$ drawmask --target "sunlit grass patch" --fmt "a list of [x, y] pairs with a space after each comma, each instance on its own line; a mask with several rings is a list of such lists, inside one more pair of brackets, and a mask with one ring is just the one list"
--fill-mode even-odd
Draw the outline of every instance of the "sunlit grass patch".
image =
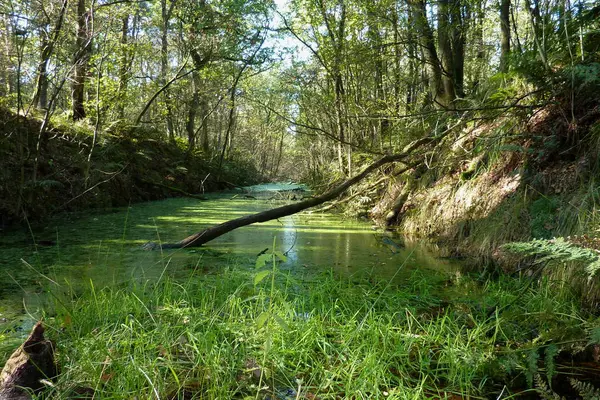
[[470, 397], [483, 398], [499, 393], [505, 385], [522, 390], [533, 375], [547, 370], [543, 355], [539, 363], [531, 361], [531, 354], [541, 354], [550, 343], [565, 349], [588, 344], [590, 328], [599, 321], [580, 316], [576, 301], [565, 293], [549, 289], [547, 282], [529, 282], [507, 278], [481, 284], [465, 276], [453, 277], [437, 272], [413, 271], [399, 284], [338, 277], [326, 272], [307, 283], [278, 272], [276, 279], [258, 279], [250, 272], [231, 268], [218, 275], [194, 277], [182, 282], [164, 279], [160, 282], [122, 288], [88, 289], [82, 296], [57, 296], [57, 319], [49, 321], [57, 339], [62, 372], [55, 389], [57, 399], [70, 391], [94, 390], [96, 398], [279, 398], [286, 399], [387, 398], [402, 399]]

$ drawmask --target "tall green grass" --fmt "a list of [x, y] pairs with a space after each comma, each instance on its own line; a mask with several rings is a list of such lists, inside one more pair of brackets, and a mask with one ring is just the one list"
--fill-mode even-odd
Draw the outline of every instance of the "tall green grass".
[[165, 277], [157, 283], [133, 284], [128, 287], [95, 289], [92, 284], [81, 294], [56, 292], [53, 315], [47, 317], [51, 337], [56, 339], [62, 373], [48, 395], [53, 399], [67, 398], [68, 393], [94, 391], [94, 399], [251, 399], [306, 399], [375, 398], [406, 399], [495, 398], [503, 389], [505, 395], [531, 390], [536, 373], [552, 379], [558, 351], [577, 352], [599, 337], [600, 321], [582, 313], [577, 299], [566, 289], [556, 290], [547, 280], [535, 281], [507, 278], [480, 282], [471, 277], [419, 270], [401, 271], [399, 283], [379, 282], [368, 276], [341, 278], [329, 272], [305, 281], [273, 269], [270, 279], [255, 279], [258, 273], [231, 267], [217, 274], [193, 274], [183, 283]]

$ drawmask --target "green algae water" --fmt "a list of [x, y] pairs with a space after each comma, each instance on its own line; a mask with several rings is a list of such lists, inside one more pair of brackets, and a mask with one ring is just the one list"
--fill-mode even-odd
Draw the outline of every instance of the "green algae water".
[[257, 255], [271, 246], [275, 237], [277, 250], [287, 254], [287, 262], [280, 267], [305, 278], [329, 268], [342, 275], [367, 273], [382, 279], [397, 278], [399, 269], [420, 268], [451, 270], [457, 267], [451, 261], [438, 258], [423, 248], [400, 245], [398, 240], [376, 232], [369, 223], [349, 220], [337, 215], [307, 212], [238, 229], [220, 237], [200, 248], [158, 251], [144, 251], [141, 246], [147, 242], [175, 242], [215, 224], [282, 205], [282, 193], [289, 193], [298, 186], [270, 184], [248, 188], [245, 192], [213, 195], [206, 201], [183, 198], [137, 204], [110, 212], [81, 213], [62, 216], [43, 225], [3, 234], [0, 244], [0, 330], [22, 319], [30, 322], [39, 317], [46, 305], [49, 291], [60, 289], [75, 290], [83, 285], [99, 288], [109, 285], [121, 287], [135, 281], [156, 280], [165, 275], [178, 279], [187, 279], [201, 273], [217, 273], [225, 267], [253, 268]]

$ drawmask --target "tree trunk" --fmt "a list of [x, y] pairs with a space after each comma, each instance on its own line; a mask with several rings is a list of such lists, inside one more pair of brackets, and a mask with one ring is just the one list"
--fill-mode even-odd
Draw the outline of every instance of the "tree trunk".
[[121, 120], [124, 119], [125, 103], [125, 95], [128, 83], [128, 54], [129, 52], [127, 48], [128, 40], [129, 22], [130, 16], [128, 15], [122, 19], [121, 46], [121, 54], [119, 60], [119, 75], [118, 98], [118, 115]]
[[195, 121], [197, 112], [199, 105], [200, 93], [199, 95], [200, 85], [200, 77], [198, 71], [195, 69], [192, 73], [192, 86], [193, 90], [192, 99], [190, 100], [187, 120], [186, 125], [186, 130], [188, 138], [188, 147], [189, 151], [193, 150], [195, 146], [195, 137], [196, 133], [195, 128]]
[[90, 14], [86, 9], [85, 0], [78, 0], [77, 5], [77, 17], [76, 53], [74, 59], [74, 70], [72, 88], [72, 102], [73, 120], [79, 120], [86, 117], [86, 113], [84, 105], [85, 85], [89, 57], [90, 39]]
[[[400, 44], [399, 17], [396, 7], [393, 7], [392, 22], [393, 27], [394, 53], [394, 87], [394, 110], [396, 114], [400, 114], [401, 96], [401, 61], [402, 53]], [[406, 107], [409, 108], [409, 104], [413, 102], [410, 83], [406, 89], [406, 100], [407, 104]], [[411, 65], [412, 58], [410, 52], [410, 45], [412, 41], [410, 37], [407, 37], [407, 41], [409, 45], [408, 50], [409, 53], [408, 58], [409, 65]], [[409, 67], [409, 76], [412, 76], [412, 72]], [[410, 12], [408, 15], [409, 23], [410, 25]], [[410, 36], [410, 31], [406, 33]], [[390, 138], [390, 145], [391, 143], [391, 136]]]
[[3, 29], [0, 29], [0, 36], [3, 42], [3, 48], [0, 54], [0, 96], [5, 97], [12, 93], [11, 77], [9, 72], [11, 63], [11, 56], [10, 25], [7, 13], [2, 15]]
[[[220, 236], [238, 228], [260, 222], [264, 222], [275, 219], [294, 214], [304, 210], [334, 199], [379, 168], [390, 163], [404, 161], [416, 150], [428, 144], [436, 142], [442, 139], [452, 131], [449, 128], [446, 132], [436, 137], [426, 137], [413, 142], [406, 147], [402, 153], [391, 155], [386, 155], [367, 167], [360, 173], [347, 180], [341, 184], [320, 196], [312, 198], [296, 203], [276, 208], [255, 214], [234, 219], [206, 229], [203, 231], [192, 235], [176, 243], [160, 244], [152, 242], [147, 243], [143, 247], [148, 250], [164, 248], [174, 248], [197, 247], [202, 245]], [[415, 167], [415, 165], [410, 165], [406, 170]]]
[[209, 138], [208, 132], [209, 118], [210, 113], [209, 109], [209, 105], [207, 99], [202, 95], [200, 102], [201, 124], [201, 147], [204, 153], [204, 154], [208, 155], [210, 153]]
[[[416, 87], [419, 80], [419, 69], [416, 64], [417, 54], [417, 41], [412, 30], [407, 28], [407, 42], [406, 46], [407, 50], [407, 56], [409, 80], [406, 89], [406, 111], [407, 113], [411, 112], [416, 101]], [[397, 81], [395, 90], [397, 99], [396, 113], [399, 113], [399, 91], [400, 87], [399, 83], [400, 69], [400, 59], [401, 55], [399, 41], [400, 40], [399, 36], [398, 27], [396, 26], [394, 34], [394, 39], [397, 44], [395, 46], [395, 52], [397, 75]], [[414, 22], [413, 12], [409, 9], [407, 19], [409, 26], [412, 26]]]
[[[343, 157], [343, 151], [344, 147], [343, 142], [347, 140], [346, 136], [346, 122], [344, 112], [344, 99], [345, 93], [342, 74], [342, 61], [344, 49], [344, 44], [346, 40], [345, 35], [345, 28], [346, 8], [343, 0], [339, 1], [341, 8], [341, 14], [335, 45], [334, 77], [335, 89], [335, 102], [336, 116], [340, 142], [339, 143], [338, 151], [341, 171], [344, 172]], [[347, 176], [351, 173], [349, 169], [346, 170]]]
[[504, 73], [508, 72], [509, 68], [510, 44], [511, 39], [510, 18], [510, 6], [511, 4], [510, 0], [500, 0], [500, 19], [501, 41], [501, 51], [499, 71]]
[[451, 42], [451, 33], [453, 29], [450, 24], [449, 12], [449, 0], [439, 0], [438, 5], [438, 43], [440, 60], [443, 69], [442, 74], [442, 80], [444, 95], [446, 99], [445, 105], [447, 105], [456, 98], [455, 82], [453, 72], [454, 74], [454, 60]]
[[[455, 93], [456, 97], [460, 98], [464, 97], [464, 73], [465, 51], [466, 28], [468, 23], [469, 13], [465, 12], [465, 17], [463, 17], [462, 12], [461, 0], [455, 0], [451, 3], [450, 16], [451, 37], [453, 66], [452, 75]], [[467, 2], [464, 7], [470, 7]]]
[[419, 165], [418, 167], [414, 168], [412, 175], [408, 176], [404, 185], [400, 193], [393, 204], [391, 209], [388, 213], [385, 218], [386, 226], [390, 226], [398, 222], [398, 217], [404, 206], [408, 198], [417, 186], [418, 180], [424, 171], [423, 170], [423, 165]]
[[473, 33], [476, 50], [476, 67], [474, 70], [474, 74], [472, 88], [472, 92], [477, 92], [479, 88], [481, 76], [486, 54], [483, 34], [483, 30], [485, 18], [483, 2], [484, 1], [480, 0], [475, 3], [476, 8], [473, 25]]
[[533, 0], [533, 5], [531, 0], [525, 0], [525, 5], [528, 11], [530, 17], [530, 21], [532, 28], [533, 34], [534, 44], [544, 68], [548, 70], [549, 66], [547, 60], [546, 45], [546, 39], [544, 33], [544, 24], [541, 17], [541, 13], [539, 3], [537, 0]]
[[418, 34], [420, 44], [429, 73], [429, 82], [431, 94], [431, 99], [436, 106], [443, 108], [447, 107], [453, 99], [446, 93], [445, 88], [442, 82], [442, 70], [439, 58], [435, 46], [433, 34], [426, 16], [426, 6], [424, 0], [407, 0], [414, 19], [415, 27]]
[[42, 40], [40, 56], [40, 61], [38, 65], [38, 69], [36, 89], [32, 103], [42, 109], [46, 109], [48, 105], [48, 76], [47, 71], [48, 63], [52, 54], [62, 28], [63, 23], [67, 8], [68, 0], [64, 0], [55, 26], [50, 36], [49, 32]]
[[[162, 18], [161, 35], [161, 61], [160, 84], [163, 88], [166, 84], [168, 69], [168, 36], [169, 22], [174, 5], [174, 0], [171, 3], [169, 7], [167, 7], [167, 0], [161, 0], [161, 14]], [[171, 99], [169, 92], [166, 88], [163, 92], [166, 111], [166, 123], [167, 133], [170, 141], [174, 142], [175, 138], [173, 122]]]
[[32, 398], [31, 393], [39, 391], [45, 387], [44, 383], [40, 382], [44, 379], [51, 380], [57, 376], [57, 367], [54, 356], [54, 346], [50, 340], [45, 339], [44, 334], [44, 328], [39, 321], [34, 327], [30, 335], [25, 341], [11, 356], [6, 363], [0, 375], [0, 399], [11, 400], [27, 400]]
[[49, 47], [49, 43], [44, 39], [41, 45], [41, 57], [40, 62], [38, 66], [38, 76], [36, 88], [36, 92], [34, 94], [34, 98], [32, 102], [35, 105], [40, 109], [47, 108], [48, 79], [47, 72], [47, 67], [50, 55]]

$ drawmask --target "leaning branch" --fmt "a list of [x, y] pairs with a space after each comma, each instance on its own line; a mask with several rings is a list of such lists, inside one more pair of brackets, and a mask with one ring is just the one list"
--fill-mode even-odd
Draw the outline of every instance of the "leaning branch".
[[172, 79], [169, 81], [152, 96], [147, 103], [136, 119], [134, 125], [139, 125], [141, 120], [148, 110], [156, 98], [164, 91], [173, 83], [177, 80], [181, 79], [188, 75], [192, 73], [196, 69], [193, 69], [185, 73], [180, 75], [181, 71], [184, 69], [187, 64], [187, 60], [180, 68]]
[[220, 236], [238, 228], [256, 223], [268, 221], [297, 213], [324, 203], [338, 197], [351, 187], [384, 165], [405, 160], [416, 150], [424, 146], [441, 140], [450, 133], [453, 129], [448, 129], [438, 136], [422, 138], [409, 144], [401, 153], [390, 155], [386, 155], [367, 167], [360, 173], [349, 179], [320, 196], [312, 198], [296, 203], [276, 208], [255, 214], [231, 220], [214, 226], [192, 235], [176, 243], [163, 244], [159, 244], [152, 242], [147, 243], [143, 248], [150, 250], [161, 248], [175, 248], [198, 247]]

